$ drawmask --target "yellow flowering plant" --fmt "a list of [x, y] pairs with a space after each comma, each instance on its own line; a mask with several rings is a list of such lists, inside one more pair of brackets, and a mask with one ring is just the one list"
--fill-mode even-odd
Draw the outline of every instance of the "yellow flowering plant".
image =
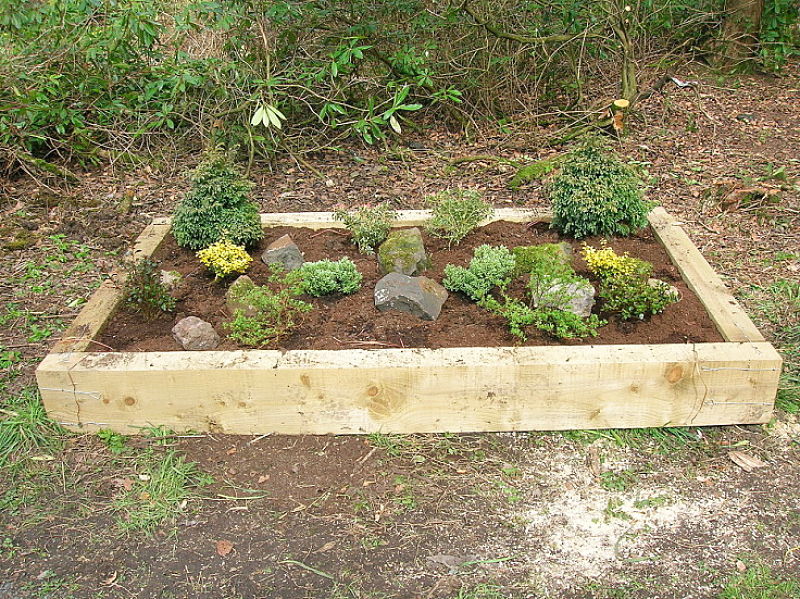
[[590, 272], [602, 280], [606, 280], [617, 277], [635, 277], [645, 279], [649, 277], [652, 272], [652, 265], [644, 260], [632, 257], [627, 254], [618, 254], [611, 248], [604, 245], [599, 249], [586, 245], [581, 249], [581, 254], [585, 261]]
[[197, 256], [201, 262], [215, 274], [215, 280], [219, 280], [234, 274], [241, 274], [245, 272], [252, 262], [252, 259], [243, 246], [237, 245], [227, 240], [223, 240], [212, 244], [206, 248], [197, 252]]

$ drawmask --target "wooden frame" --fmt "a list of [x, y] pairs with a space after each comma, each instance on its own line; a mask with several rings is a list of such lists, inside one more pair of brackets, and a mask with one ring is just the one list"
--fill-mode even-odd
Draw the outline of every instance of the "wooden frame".
[[[65, 334], [36, 370], [42, 399], [51, 417], [74, 430], [108, 429], [133, 434], [148, 426], [162, 425], [177, 431], [194, 430], [240, 434], [417, 433], [707, 425], [767, 422], [771, 416], [781, 368], [781, 357], [762, 336], [678, 224], [660, 207], [650, 213], [650, 224], [690, 288], [699, 296], [725, 341], [718, 343], [639, 345], [423, 349], [166, 352], [87, 352], [88, 348], [121, 299], [120, 274], [102, 284]], [[263, 226], [340, 227], [330, 213], [262, 214]], [[157, 219], [139, 236], [133, 255], [151, 255], [169, 233], [169, 219]], [[534, 222], [549, 219], [547, 214], [528, 210], [498, 209], [488, 221]], [[427, 211], [401, 211], [395, 226], [420, 225], [428, 216]]]

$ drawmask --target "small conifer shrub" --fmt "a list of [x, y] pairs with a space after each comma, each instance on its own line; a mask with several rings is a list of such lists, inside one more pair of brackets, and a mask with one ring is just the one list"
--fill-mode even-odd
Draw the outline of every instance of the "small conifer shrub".
[[628, 235], [647, 225], [647, 215], [653, 204], [643, 199], [643, 183], [633, 168], [595, 142], [590, 142], [570, 153], [549, 187], [553, 213], [553, 225], [560, 233], [578, 238], [596, 235]]
[[450, 291], [460, 292], [477, 302], [485, 298], [494, 287], [504, 288], [509, 284], [515, 265], [515, 259], [510, 250], [504, 246], [496, 246], [482, 245], [475, 249], [468, 268], [448, 264], [444, 270], [443, 286]]
[[172, 231], [178, 245], [195, 251], [200, 250], [224, 239], [241, 246], [249, 247], [261, 240], [263, 236], [258, 207], [249, 197], [252, 187], [226, 155], [212, 150], [191, 174], [192, 187], [175, 210]]

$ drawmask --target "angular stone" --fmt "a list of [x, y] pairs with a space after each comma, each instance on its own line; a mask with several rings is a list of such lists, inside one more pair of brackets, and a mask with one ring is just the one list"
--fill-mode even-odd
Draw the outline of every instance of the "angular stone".
[[649, 286], [654, 287], [658, 287], [663, 285], [667, 286], [669, 293], [674, 297], [676, 302], [680, 301], [681, 297], [682, 297], [678, 288], [665, 282], [665, 281], [655, 278], [649, 278], [647, 282]]
[[532, 293], [533, 302], [536, 307], [557, 309], [570, 312], [585, 318], [590, 316], [595, 302], [595, 295], [596, 291], [589, 281], [583, 280], [569, 282], [556, 282], [550, 286], [544, 285], [542, 290], [537, 293]]
[[266, 265], [279, 264], [287, 271], [295, 270], [301, 266], [304, 262], [303, 254], [298, 247], [293, 241], [289, 235], [284, 235], [269, 245], [260, 258]]
[[393, 230], [378, 249], [378, 259], [382, 273], [396, 272], [410, 276], [419, 274], [431, 265], [426, 253], [420, 230], [417, 228]]
[[161, 270], [161, 283], [169, 290], [174, 290], [182, 280], [182, 275], [177, 271], [171, 271]]
[[240, 299], [242, 293], [255, 287], [255, 284], [249, 276], [245, 275], [240, 275], [230, 286], [227, 291], [225, 296], [226, 306], [230, 314], [234, 315], [237, 310], [242, 310], [245, 316], [253, 317], [257, 313], [257, 309], [253, 306]]
[[173, 327], [172, 332], [174, 339], [186, 350], [192, 351], [201, 350], [211, 350], [216, 348], [220, 342], [220, 338], [213, 328], [211, 324], [195, 316], [189, 316], [181, 320]]
[[381, 311], [394, 310], [409, 313], [424, 320], [436, 320], [440, 313], [443, 304], [448, 296], [448, 292], [440, 284], [426, 277], [412, 277], [392, 271], [379, 280], [374, 291], [374, 297], [376, 308]]

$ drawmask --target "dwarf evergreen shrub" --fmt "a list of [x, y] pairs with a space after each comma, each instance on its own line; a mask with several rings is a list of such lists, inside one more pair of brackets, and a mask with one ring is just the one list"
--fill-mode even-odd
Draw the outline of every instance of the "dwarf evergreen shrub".
[[647, 214], [653, 204], [643, 199], [642, 181], [633, 168], [595, 143], [588, 143], [570, 154], [549, 188], [553, 212], [553, 226], [563, 234], [579, 238], [596, 235], [628, 235], [647, 225]]
[[211, 151], [191, 175], [192, 187], [175, 210], [172, 231], [178, 245], [197, 251], [223, 239], [241, 246], [251, 246], [263, 238], [258, 207], [249, 197], [252, 186], [224, 154]]

